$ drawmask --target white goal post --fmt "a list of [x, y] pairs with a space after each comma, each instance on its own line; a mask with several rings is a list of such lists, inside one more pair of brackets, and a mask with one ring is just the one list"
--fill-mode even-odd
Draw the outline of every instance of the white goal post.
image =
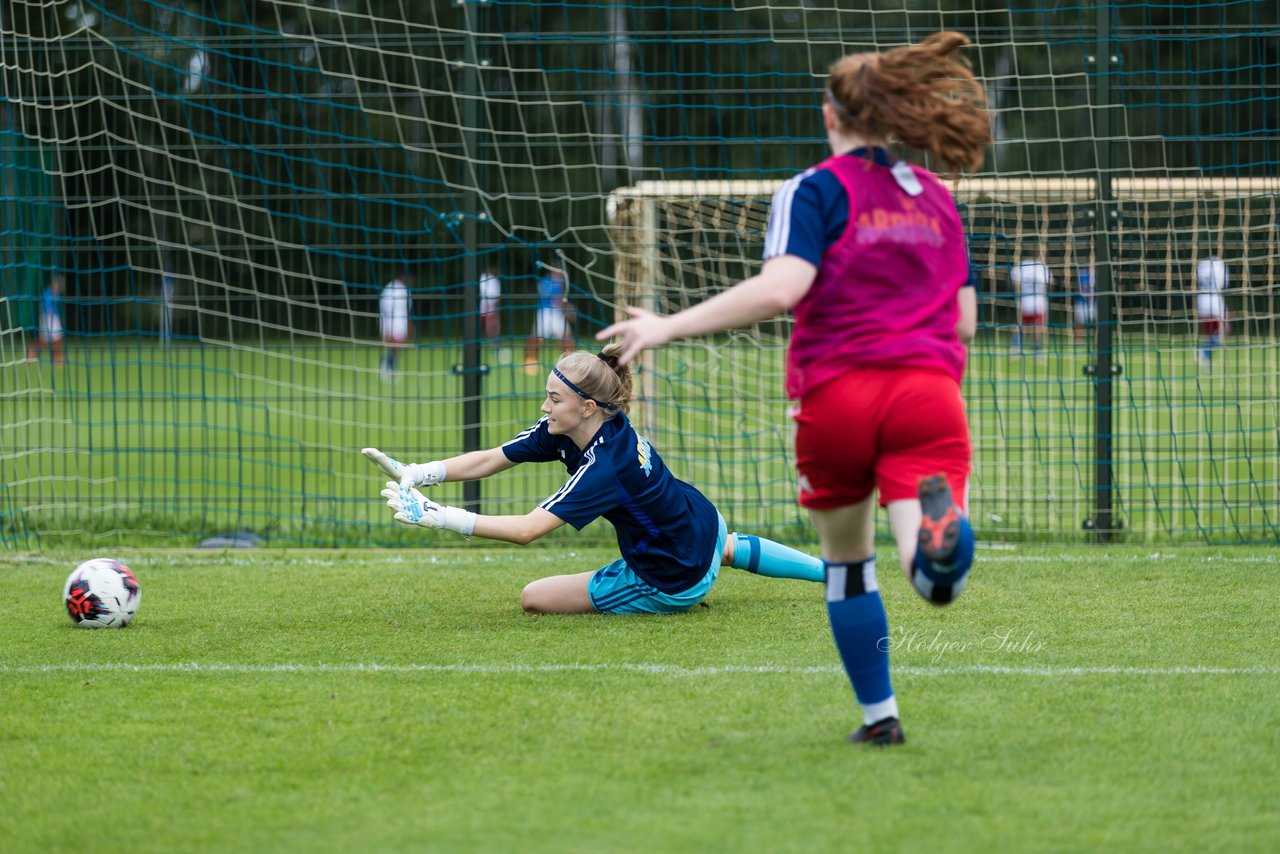
[[[660, 213], [672, 205], [696, 206], [708, 211], [706, 226], [730, 230], [748, 242], [762, 242], [765, 223], [758, 206], [766, 206], [783, 180], [698, 180], [644, 181], [614, 190], [607, 198], [607, 218], [613, 245], [618, 303], [654, 309], [666, 286], [659, 277], [666, 239]], [[1208, 207], [1229, 199], [1263, 198], [1280, 199], [1280, 176], [1144, 177], [1112, 178], [1110, 196], [1115, 202], [1199, 202]], [[1045, 177], [1023, 178], [977, 177], [946, 182], [961, 207], [995, 203], [1030, 204], [1081, 203], [1100, 199], [1100, 181], [1091, 177]], [[758, 256], [736, 259], [748, 262], [759, 260]]]
[[[1106, 184], [1084, 174], [1074, 177], [964, 178], [948, 183], [962, 214], [978, 284], [982, 328], [971, 349], [966, 390], [974, 439], [974, 504], [988, 529], [1019, 528], [1043, 503], [1056, 516], [1087, 516], [1093, 488], [1093, 338], [1079, 341], [1071, 307], [1081, 271], [1097, 262], [1101, 238], [1110, 241], [1111, 346], [1125, 373], [1115, 387], [1115, 459], [1126, 519], [1136, 534], [1214, 525], [1251, 526], [1268, 511], [1258, 506], [1218, 509], [1225, 484], [1243, 483], [1262, 494], [1280, 475], [1265, 438], [1280, 409], [1280, 177], [1196, 175], [1113, 178]], [[704, 300], [758, 270], [771, 197], [783, 181], [753, 179], [746, 181], [648, 181], [614, 189], [607, 201], [617, 310], [634, 305], [665, 314]], [[644, 430], [676, 439], [683, 428], [666, 422], [697, 407], [704, 389], [749, 426], [728, 436], [750, 457], [759, 452], [751, 441], [771, 418], [785, 434], [782, 370], [788, 319], [779, 319], [712, 341], [686, 342], [641, 356], [634, 420]], [[1007, 270], [1030, 251], [1044, 255], [1053, 273], [1050, 347], [1043, 361], [1010, 358], [1010, 343], [1018, 322]], [[1229, 269], [1230, 354], [1210, 376], [1196, 374], [1195, 260], [1211, 252], [1221, 255]], [[687, 366], [701, 385], [677, 384], [670, 375]], [[1172, 507], [1170, 494], [1185, 499], [1185, 506]]]

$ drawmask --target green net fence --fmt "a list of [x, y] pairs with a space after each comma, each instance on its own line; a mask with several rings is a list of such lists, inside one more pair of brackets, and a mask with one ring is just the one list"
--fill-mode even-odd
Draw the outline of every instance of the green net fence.
[[[829, 2], [532, 3], [528, 2], [43, 2], [12, 0], [0, 12], [0, 544], [22, 550], [86, 540], [129, 545], [182, 545], [244, 529], [276, 544], [373, 545], [431, 541], [393, 525], [377, 495], [381, 482], [358, 449], [374, 444], [405, 459], [433, 459], [504, 441], [535, 420], [555, 342], [531, 350], [539, 278], [550, 266], [564, 270], [582, 347], [626, 302], [673, 310], [731, 285], [759, 265], [770, 187], [825, 156], [818, 104], [826, 67], [843, 53], [902, 45], [945, 27], [969, 34], [974, 69], [987, 86], [997, 137], [981, 172], [957, 182], [982, 313], [965, 387], [976, 449], [970, 508], [985, 539], [1068, 541], [1103, 535], [1158, 541], [1265, 542], [1280, 539], [1280, 363], [1276, 324], [1280, 132], [1280, 9], [1273, 1], [1146, 4], [887, 2], [857, 11]], [[646, 362], [635, 418], [677, 474], [707, 492], [734, 526], [789, 540], [812, 538], [794, 501], [791, 441], [780, 372], [788, 327], [783, 319], [726, 336], [677, 345]], [[564, 480], [551, 465], [522, 467], [476, 486], [442, 485], [433, 497], [495, 513], [524, 512]], [[1043, 346], [1021, 346], [1010, 269], [1031, 253], [1041, 253], [1054, 278]], [[1195, 263], [1212, 252], [1226, 262], [1229, 333], [1204, 366], [1195, 306]], [[388, 373], [377, 318], [382, 286], [406, 273], [415, 334]], [[40, 307], [54, 278], [64, 335], [59, 347], [41, 346]], [[478, 281], [490, 266], [502, 282], [496, 329], [481, 321]], [[1099, 284], [1097, 322], [1079, 329], [1074, 312], [1082, 271]]]

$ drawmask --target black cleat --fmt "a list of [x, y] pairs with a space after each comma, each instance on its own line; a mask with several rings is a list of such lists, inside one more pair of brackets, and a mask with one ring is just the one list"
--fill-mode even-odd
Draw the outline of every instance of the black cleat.
[[850, 733], [847, 740], [852, 743], [861, 743], [880, 747], [901, 744], [905, 743], [905, 737], [899, 720], [893, 716], [868, 725], [864, 725], [854, 732]]
[[953, 500], [951, 490], [945, 475], [939, 474], [921, 479], [918, 488], [923, 517], [918, 535], [918, 548], [925, 558], [936, 565], [946, 566], [952, 557], [959, 539], [960, 527], [960, 513]]

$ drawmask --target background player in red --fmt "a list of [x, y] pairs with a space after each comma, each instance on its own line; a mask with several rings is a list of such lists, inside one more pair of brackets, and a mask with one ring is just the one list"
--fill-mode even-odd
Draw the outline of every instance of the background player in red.
[[969, 284], [967, 251], [955, 202], [937, 177], [890, 154], [890, 138], [928, 152], [951, 169], [977, 168], [992, 137], [983, 88], [955, 52], [969, 41], [959, 33], [938, 33], [913, 46], [843, 57], [830, 70], [821, 114], [833, 156], [783, 184], [773, 198], [762, 272], [713, 298], [667, 318], [629, 307], [631, 318], [601, 330], [599, 337], [621, 336], [624, 360], [669, 341], [747, 325], [792, 310], [795, 320], [787, 361], [787, 394], [797, 401], [796, 460], [800, 503], [808, 509], [819, 536], [826, 565], [826, 593], [831, 629], [864, 714], [850, 741], [892, 745], [905, 741], [889, 676], [887, 620], [875, 573], [874, 528], [876, 497], [886, 507], [904, 571], [919, 594], [934, 604], [949, 604], [963, 588], [974, 555], [973, 533], [965, 515], [971, 448], [960, 385], [976, 318], [976, 296]]

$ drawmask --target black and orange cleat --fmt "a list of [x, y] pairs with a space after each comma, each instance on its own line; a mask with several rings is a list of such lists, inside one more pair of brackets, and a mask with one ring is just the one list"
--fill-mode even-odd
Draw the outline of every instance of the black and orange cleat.
[[895, 717], [889, 717], [868, 725], [864, 725], [854, 732], [850, 733], [847, 740], [852, 743], [861, 743], [879, 747], [901, 744], [905, 743], [905, 737], [899, 720]]
[[939, 474], [921, 479], [918, 489], [922, 510], [922, 520], [918, 535], [918, 547], [921, 554], [936, 565], [945, 566], [950, 563], [959, 540], [961, 515], [953, 500], [949, 483], [945, 475]]

